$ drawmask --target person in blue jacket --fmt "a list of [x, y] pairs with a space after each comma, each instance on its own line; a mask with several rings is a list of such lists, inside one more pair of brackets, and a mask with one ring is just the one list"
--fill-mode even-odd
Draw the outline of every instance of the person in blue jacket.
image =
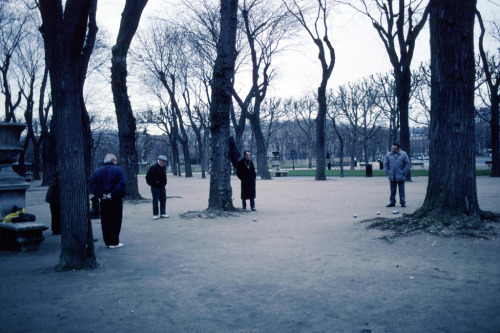
[[124, 172], [122, 168], [116, 165], [117, 161], [116, 156], [112, 154], [107, 154], [104, 159], [104, 165], [95, 170], [91, 178], [90, 185], [92, 193], [101, 200], [101, 222], [103, 238], [106, 246], [111, 249], [121, 247], [124, 245], [119, 242], [119, 236], [122, 224], [123, 204], [123, 197], [125, 196], [126, 180]]
[[391, 192], [390, 199], [390, 203], [385, 207], [394, 207], [396, 203], [396, 190], [399, 189], [399, 193], [400, 203], [402, 207], [406, 207], [405, 188], [405, 180], [406, 176], [410, 169], [410, 161], [406, 153], [400, 149], [399, 143], [394, 143], [390, 152], [386, 156], [384, 162], [384, 170], [389, 179], [390, 183], [390, 188]]

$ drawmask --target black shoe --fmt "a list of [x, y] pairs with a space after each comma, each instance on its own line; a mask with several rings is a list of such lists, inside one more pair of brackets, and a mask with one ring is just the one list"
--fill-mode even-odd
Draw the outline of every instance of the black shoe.
[[256, 209], [255, 208], [251, 208], [252, 211], [256, 211]]
[[395, 207], [395, 204], [393, 203], [389, 203], [391, 204], [386, 205], [386, 207]]
[[402, 202], [401, 207], [406, 207], [406, 205], [407, 204], [403, 203]]

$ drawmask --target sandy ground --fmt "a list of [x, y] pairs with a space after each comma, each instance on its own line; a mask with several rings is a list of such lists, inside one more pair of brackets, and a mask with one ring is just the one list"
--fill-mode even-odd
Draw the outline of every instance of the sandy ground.
[[[180, 214], [206, 209], [208, 201], [209, 180], [197, 176], [189, 179], [170, 176], [167, 190], [169, 219], [152, 220], [150, 201], [125, 204], [121, 240], [126, 246], [118, 249], [108, 249], [103, 246], [99, 220], [93, 221], [99, 267], [93, 270], [62, 272], [54, 272], [60, 250], [60, 237], [46, 231], [44, 241], [37, 252], [0, 252], [0, 332], [364, 332], [500, 332], [500, 236], [488, 240], [462, 237], [446, 238], [425, 234], [397, 239], [391, 244], [381, 239], [382, 231], [366, 229], [363, 220], [376, 217], [379, 210], [382, 216], [393, 217], [392, 210], [387, 208], [389, 187], [386, 178], [331, 178], [325, 182], [317, 182], [311, 178], [289, 177], [257, 182], [257, 212], [238, 212], [229, 217], [185, 219]], [[500, 212], [500, 179], [481, 177], [476, 180], [481, 209]], [[27, 193], [28, 211], [37, 215], [38, 220], [50, 225], [49, 207], [44, 202], [45, 188], [34, 182]], [[396, 207], [401, 212], [414, 212], [424, 201], [427, 177], [415, 177], [413, 182], [407, 184], [407, 208]], [[140, 191], [147, 198], [152, 198], [143, 177], [139, 177]], [[239, 183], [235, 177], [233, 181], [234, 203], [239, 207]]]

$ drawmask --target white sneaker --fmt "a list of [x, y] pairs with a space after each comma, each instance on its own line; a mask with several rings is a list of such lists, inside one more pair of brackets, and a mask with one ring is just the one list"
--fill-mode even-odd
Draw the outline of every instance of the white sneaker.
[[165, 214], [161, 214], [160, 217], [163, 218], [169, 218], [169, 215]]
[[122, 243], [117, 244], [119, 245], [112, 245], [108, 246], [108, 248], [113, 249], [123, 247], [124, 244]]
[[153, 218], [155, 220], [159, 219], [159, 216], [158, 215], [154, 215]]

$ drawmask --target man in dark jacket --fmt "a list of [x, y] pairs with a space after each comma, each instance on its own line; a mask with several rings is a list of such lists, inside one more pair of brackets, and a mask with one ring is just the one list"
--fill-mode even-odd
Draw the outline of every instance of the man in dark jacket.
[[246, 149], [243, 154], [244, 157], [238, 162], [237, 167], [237, 176], [241, 181], [241, 196], [243, 209], [246, 210], [246, 200], [250, 198], [250, 206], [252, 211], [256, 211], [255, 207], [256, 187], [256, 174], [253, 162], [250, 159], [250, 152]]
[[112, 154], [107, 154], [104, 159], [104, 165], [96, 170], [94, 172], [91, 178], [90, 185], [92, 193], [101, 200], [101, 223], [104, 242], [109, 249], [118, 248], [124, 246], [119, 241], [119, 235], [121, 230], [123, 209], [123, 197], [125, 196], [126, 180], [124, 172], [122, 168], [116, 165], [117, 161], [116, 156]]
[[[166, 218], [170, 217], [166, 213], [166, 186], [167, 182], [166, 169], [166, 164], [167, 158], [163, 155], [158, 156], [158, 162], [151, 166], [147, 173], [146, 177], [146, 181], [149, 186], [151, 186], [151, 191], [153, 199], [152, 201], [153, 209], [153, 219], [158, 219], [159, 217]], [[160, 210], [158, 210], [158, 201], [160, 205]]]
[[406, 207], [405, 190], [405, 180], [406, 176], [410, 169], [410, 162], [408, 157], [406, 153], [400, 149], [399, 143], [394, 143], [390, 152], [386, 156], [384, 162], [384, 170], [389, 179], [391, 192], [390, 199], [390, 203], [385, 207], [394, 207], [396, 202], [395, 195], [396, 197], [396, 189], [399, 188], [399, 193], [400, 203], [402, 207]]

